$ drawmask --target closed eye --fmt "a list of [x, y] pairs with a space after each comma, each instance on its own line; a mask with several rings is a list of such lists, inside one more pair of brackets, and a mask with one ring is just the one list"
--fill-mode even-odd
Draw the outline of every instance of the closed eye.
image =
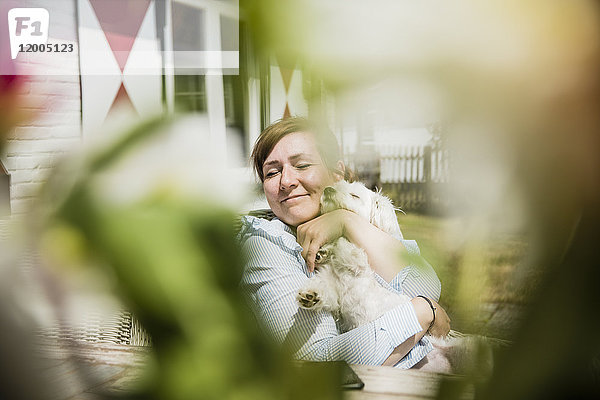
[[269, 178], [273, 177], [279, 173], [279, 171], [270, 171], [265, 174], [265, 178]]
[[314, 164], [305, 163], [307, 164], [300, 164], [295, 166], [295, 168], [300, 169], [306, 169], [312, 166]]
[[359, 199], [360, 197], [358, 195], [351, 193], [349, 194], [354, 198]]

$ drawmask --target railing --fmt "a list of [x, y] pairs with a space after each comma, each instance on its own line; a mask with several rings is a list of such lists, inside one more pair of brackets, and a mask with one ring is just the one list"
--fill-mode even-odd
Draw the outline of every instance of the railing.
[[379, 150], [380, 162], [380, 183], [384, 184], [391, 183], [407, 183], [446, 182], [448, 179], [448, 159], [446, 151], [438, 147], [428, 146], [391, 146], [383, 147]]
[[401, 209], [409, 211], [431, 212], [445, 205], [443, 190], [449, 179], [449, 159], [447, 151], [438, 146], [388, 146], [379, 148], [379, 184]]

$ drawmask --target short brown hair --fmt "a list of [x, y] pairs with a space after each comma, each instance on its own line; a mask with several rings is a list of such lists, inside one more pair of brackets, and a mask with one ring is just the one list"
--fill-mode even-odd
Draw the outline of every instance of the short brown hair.
[[[288, 117], [279, 120], [268, 126], [259, 136], [254, 146], [251, 156], [254, 169], [261, 182], [264, 182], [263, 166], [268, 156], [279, 141], [284, 137], [292, 133], [301, 132], [311, 133], [314, 137], [318, 151], [325, 165], [330, 171], [340, 173], [336, 168], [336, 163], [342, 159], [340, 149], [336, 138], [330, 130], [303, 117]], [[346, 169], [343, 177], [347, 180], [352, 181], [354, 177], [350, 170]]]

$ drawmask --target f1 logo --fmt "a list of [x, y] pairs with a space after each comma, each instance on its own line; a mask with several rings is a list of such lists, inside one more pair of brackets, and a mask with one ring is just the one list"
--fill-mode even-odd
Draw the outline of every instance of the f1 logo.
[[14, 8], [9, 10], [8, 15], [8, 19], [11, 49], [11, 58], [15, 59], [23, 46], [37, 44], [46, 44], [48, 39], [49, 21], [49, 14], [47, 10], [43, 8]]

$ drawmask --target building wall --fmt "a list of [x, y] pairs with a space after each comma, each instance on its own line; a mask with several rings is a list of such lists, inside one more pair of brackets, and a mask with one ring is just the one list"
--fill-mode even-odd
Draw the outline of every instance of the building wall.
[[273, 57], [271, 61], [269, 83], [270, 81], [269, 100], [269, 122], [272, 123], [280, 119], [291, 116], [308, 116], [308, 105], [303, 90], [303, 71], [296, 65], [285, 64]]
[[42, 7], [48, 9], [50, 16], [50, 23], [48, 43], [73, 44], [73, 53], [20, 53], [16, 60], [19, 73], [26, 73], [20, 94], [25, 97], [25, 110], [33, 113], [28, 120], [18, 125], [9, 135], [6, 150], [2, 160], [11, 176], [11, 206], [13, 214], [25, 213], [31, 205], [42, 184], [60, 156], [81, 141], [81, 112], [79, 66], [79, 57], [77, 45], [77, 25], [75, 0], [20, 0], [17, 7]]
[[[85, 51], [80, 52], [80, 47], [87, 45], [81, 33], [81, 7], [85, 0], [14, 0], [14, 7], [41, 7], [47, 9], [50, 15], [49, 44], [73, 44], [73, 53], [19, 53], [16, 63], [24, 80], [20, 94], [25, 97], [25, 109], [32, 112], [32, 116], [13, 130], [9, 136], [5, 152], [1, 155], [3, 163], [11, 176], [11, 206], [13, 214], [23, 214], [34, 204], [36, 195], [61, 156], [87, 137], [91, 131], [100, 130], [101, 122], [82, 127], [82, 91], [85, 99], [86, 82], [81, 80], [81, 72], [86, 66], [80, 62]], [[270, 71], [272, 84], [271, 92], [266, 94], [272, 110], [270, 121], [276, 120], [286, 115], [307, 115], [308, 108], [303, 92], [301, 71], [292, 66], [281, 70], [276, 60]], [[251, 131], [247, 136], [249, 148], [259, 132], [259, 83], [257, 79], [249, 89], [253, 101], [250, 105]], [[109, 106], [113, 103], [114, 91], [106, 88], [91, 91], [99, 97], [109, 97]], [[135, 85], [124, 79], [128, 94], [132, 94]], [[86, 107], [84, 102], [83, 113], [88, 119], [94, 108]], [[216, 7], [222, 4], [215, 1], [208, 4]], [[243, 168], [244, 176], [250, 176], [247, 168]], [[211, 118], [216, 113], [208, 109]], [[155, 98], [161, 99], [158, 91]], [[113, 56], [108, 53], [106, 60]], [[222, 95], [215, 100], [219, 103]], [[98, 31], [102, 38], [104, 34]]]
[[77, 0], [78, 12], [78, 34], [82, 108], [82, 130], [84, 139], [92, 135], [102, 135], [108, 130], [116, 118], [133, 123], [138, 120], [151, 117], [162, 113], [162, 59], [156, 24], [156, 4], [161, 1], [143, 0]]

